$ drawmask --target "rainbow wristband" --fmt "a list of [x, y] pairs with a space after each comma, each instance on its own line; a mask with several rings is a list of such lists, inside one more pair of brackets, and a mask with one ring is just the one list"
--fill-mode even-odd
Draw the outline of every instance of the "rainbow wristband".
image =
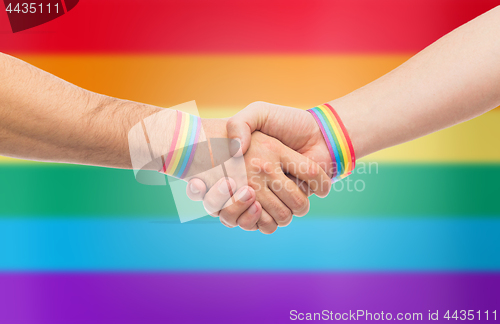
[[323, 104], [308, 110], [314, 117], [327, 144], [332, 161], [335, 167], [333, 174], [332, 182], [342, 179], [351, 174], [355, 167], [355, 153], [349, 136], [340, 118], [333, 108], [328, 103]]
[[201, 129], [201, 118], [179, 111], [177, 111], [177, 119], [172, 142], [161, 172], [183, 180], [187, 173], [193, 160]]

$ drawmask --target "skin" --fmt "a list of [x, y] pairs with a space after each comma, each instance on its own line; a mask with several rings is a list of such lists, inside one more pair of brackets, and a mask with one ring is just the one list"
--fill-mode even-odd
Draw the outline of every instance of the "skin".
[[18, 59], [4, 54], [0, 54], [0, 155], [30, 160], [95, 165], [116, 168], [131, 168], [127, 137], [128, 130], [144, 118], [160, 111], [161, 108], [109, 97], [88, 91], [71, 84]]
[[[238, 226], [245, 230], [253, 231], [259, 229], [262, 233], [269, 234], [274, 232], [278, 226], [287, 226], [292, 220], [292, 215], [303, 216], [309, 211], [309, 202], [305, 187], [310, 187], [317, 195], [324, 197], [328, 194], [331, 187], [329, 177], [320, 166], [305, 156], [286, 146], [276, 139], [259, 132], [254, 132], [251, 136], [251, 143], [244, 156], [246, 170], [248, 178], [248, 185], [238, 189], [235, 180], [220, 179], [211, 189], [213, 194], [208, 196], [204, 199], [204, 205], [209, 214], [215, 217], [219, 216], [222, 223], [228, 227], [234, 227]], [[208, 120], [206, 130], [216, 137], [227, 137], [225, 120]], [[236, 201], [232, 203], [229, 193], [228, 186], [235, 192]], [[301, 181], [302, 186], [289, 178], [286, 174], [291, 174]]]
[[[329, 102], [339, 115], [346, 127], [358, 159], [385, 148], [403, 143], [476, 117], [500, 105], [500, 23], [500, 5], [446, 35], [391, 72], [361, 88], [345, 96]], [[249, 147], [252, 132], [260, 131], [277, 139], [323, 166], [331, 163], [324, 141], [319, 140], [316, 122], [307, 117], [307, 112], [298, 109], [260, 102], [250, 105], [229, 120], [227, 124], [228, 137], [240, 139], [243, 153]], [[197, 199], [209, 197], [214, 193], [203, 188], [203, 184], [193, 179], [188, 187], [198, 192]], [[310, 132], [316, 126], [316, 136]], [[302, 137], [304, 131], [306, 136]]]
[[[91, 92], [69, 83], [11, 56], [0, 53], [0, 155], [39, 161], [81, 164], [117, 168], [132, 169], [128, 133], [132, 127], [146, 118], [160, 112], [166, 112], [166, 122], [152, 122], [159, 127], [148, 131], [149, 140], [165, 148], [172, 142], [177, 112], [149, 105], [114, 98]], [[318, 165], [286, 146], [275, 138], [256, 132], [250, 140], [251, 144], [244, 157], [248, 176], [248, 185], [239, 186], [234, 180], [212, 179], [208, 176], [200, 179], [205, 187], [212, 188], [218, 193], [205, 198], [204, 204], [213, 216], [220, 216], [222, 222], [230, 227], [239, 226], [247, 230], [259, 230], [264, 233], [273, 233], [278, 226], [285, 226], [291, 222], [292, 214], [303, 215], [308, 212], [309, 202], [299, 183], [293, 182], [285, 173], [291, 174], [315, 189], [318, 195], [327, 196], [329, 177]], [[227, 138], [226, 120], [206, 119], [202, 121], [204, 131], [200, 136], [200, 143], [210, 138]], [[191, 169], [196, 170], [208, 157], [199, 157], [201, 150], [196, 151]], [[305, 171], [288, 168], [290, 164], [306, 165]], [[237, 199], [233, 205], [229, 192], [236, 192]], [[234, 210], [245, 209], [234, 218]], [[159, 170], [161, 166], [151, 165], [150, 170]], [[219, 212], [224, 206], [224, 212]]]

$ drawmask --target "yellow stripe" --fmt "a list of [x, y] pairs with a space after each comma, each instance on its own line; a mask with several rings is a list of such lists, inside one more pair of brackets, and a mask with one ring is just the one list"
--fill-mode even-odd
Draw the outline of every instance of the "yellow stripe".
[[181, 127], [178, 140], [175, 147], [174, 155], [166, 173], [168, 174], [172, 174], [175, 170], [179, 162], [182, 152], [181, 148], [183, 147], [185, 142], [187, 131], [189, 124], [189, 115], [185, 113], [181, 113], [182, 118]]
[[352, 170], [349, 170], [351, 158], [349, 150], [341, 129], [339, 126], [335, 117], [328, 107], [323, 105], [318, 106], [325, 114], [334, 131], [338, 141], [342, 143], [341, 148], [344, 159], [343, 164], [344, 162], [344, 173], [348, 173]]
[[[361, 159], [361, 161], [371, 161], [397, 163], [500, 163], [500, 146], [497, 141], [500, 137], [500, 113], [497, 111], [492, 111], [472, 120], [403, 144], [383, 150]], [[238, 112], [240, 108], [228, 109], [219, 109], [219, 107], [213, 107], [206, 110], [205, 118], [223, 118], [232, 116]]]
[[500, 146], [497, 141], [500, 137], [500, 114], [496, 111], [492, 111], [469, 121], [406, 143], [377, 152], [360, 160], [363, 161], [370, 161], [400, 163], [500, 163]]
[[[403, 144], [380, 151], [364, 158], [360, 161], [371, 161], [397, 163], [500, 163], [500, 146], [497, 141], [500, 137], [500, 112], [492, 111], [472, 120]], [[206, 111], [206, 118], [221, 118], [231, 116], [237, 113], [238, 109], [229, 109], [223, 110], [214, 107]], [[0, 157], [0, 164], [31, 164], [36, 162], [4, 157]], [[50, 166], [55, 164], [49, 163], [43, 163], [42, 165]]]

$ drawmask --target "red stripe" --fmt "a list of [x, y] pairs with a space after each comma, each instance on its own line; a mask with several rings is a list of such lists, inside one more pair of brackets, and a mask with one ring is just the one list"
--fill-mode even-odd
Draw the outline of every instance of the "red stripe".
[[0, 12], [0, 51], [11, 53], [28, 52], [106, 52], [175, 53], [272, 53], [416, 52], [453, 29], [498, 4], [496, 0], [325, 0], [260, 0], [256, 1], [212, 0], [153, 0], [147, 1], [87, 0], [81, 2], [72, 10], [60, 18], [35, 28], [15, 34], [10, 33], [6, 12]]

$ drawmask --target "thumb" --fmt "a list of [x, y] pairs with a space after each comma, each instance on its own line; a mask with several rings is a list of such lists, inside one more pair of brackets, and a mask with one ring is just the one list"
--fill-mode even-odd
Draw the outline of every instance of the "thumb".
[[192, 178], [188, 183], [186, 189], [186, 193], [189, 199], [193, 200], [194, 201], [199, 201], [203, 200], [205, 195], [207, 191], [207, 187], [203, 181], [197, 178]]
[[261, 128], [268, 116], [268, 111], [265, 107], [266, 103], [262, 102], [256, 102], [249, 105], [244, 109], [228, 120], [227, 125], [227, 134], [230, 139], [239, 139], [241, 147], [241, 154], [245, 154], [250, 145], [251, 139], [251, 134], [255, 131]]

